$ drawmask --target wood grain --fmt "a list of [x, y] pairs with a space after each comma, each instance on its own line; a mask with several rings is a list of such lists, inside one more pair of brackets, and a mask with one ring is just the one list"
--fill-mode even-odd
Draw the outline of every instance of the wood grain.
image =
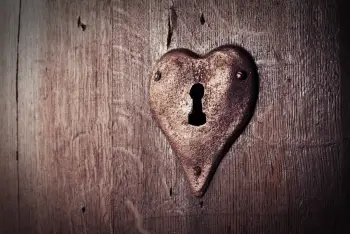
[[[73, 0], [22, 0], [18, 85], [19, 181], [20, 232], [28, 233], [347, 233], [345, 217], [347, 194], [349, 141], [342, 129], [347, 126], [345, 117], [350, 113], [343, 105], [348, 99], [346, 95], [340, 96], [341, 87], [346, 81], [345, 56], [339, 58], [340, 46], [337, 36], [339, 29], [339, 5], [337, 1], [227, 0], [192, 1], [186, 0], [123, 1]], [[218, 46], [229, 43], [241, 45], [250, 52], [258, 65], [260, 77], [260, 94], [255, 114], [247, 128], [222, 161], [205, 196], [199, 199], [192, 195], [184, 174], [169, 144], [150, 115], [148, 103], [148, 80], [152, 67], [160, 56], [170, 49], [184, 47], [199, 53], [204, 53]], [[343, 37], [343, 48], [348, 45]]]
[[[187, 229], [210, 233], [295, 233], [330, 232], [337, 228], [343, 200], [338, 196], [344, 192], [340, 182], [342, 169], [341, 152], [341, 111], [338, 47], [336, 35], [337, 31], [337, 5], [332, 1], [174, 1], [171, 7], [176, 13], [177, 27], [173, 29], [173, 39], [170, 48], [181, 47], [191, 48], [202, 54], [219, 45], [230, 43], [241, 45], [251, 52], [259, 67], [260, 79], [260, 89], [259, 100], [256, 112], [247, 130], [237, 141], [219, 167], [210, 187], [202, 201], [190, 199], [186, 213], [192, 215], [186, 218]], [[164, 39], [156, 35], [165, 35], [168, 29], [166, 24], [158, 25], [165, 18], [164, 8], [168, 6], [155, 3], [151, 6], [158, 11], [152, 19], [151, 28], [157, 28], [151, 34], [154, 41], [151, 45], [160, 50], [155, 57], [165, 52]], [[149, 220], [150, 225], [156, 227], [160, 220]], [[201, 18], [205, 18], [205, 23], [201, 24]]]
[[110, 129], [108, 122], [110, 117], [112, 82], [111, 56], [112, 48], [112, 30], [111, 3], [107, 1], [35, 1], [22, 1], [23, 8], [20, 44], [19, 83], [19, 131], [20, 143], [19, 147], [20, 183], [20, 232], [31, 233], [106, 233], [113, 232], [111, 221], [115, 207], [111, 203], [111, 191], [119, 186], [115, 181], [117, 164], [113, 164]]
[[17, 155], [17, 120], [16, 97], [16, 81], [17, 47], [19, 12], [20, 5], [18, 0], [7, 0], [1, 1], [0, 14], [0, 102], [0, 188], [0, 233], [17, 233], [18, 229], [18, 186], [17, 163], [16, 157]]

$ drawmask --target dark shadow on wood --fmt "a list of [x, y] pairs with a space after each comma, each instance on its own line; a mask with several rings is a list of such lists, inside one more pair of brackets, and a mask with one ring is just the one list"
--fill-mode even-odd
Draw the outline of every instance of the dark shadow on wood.
[[339, 33], [340, 59], [341, 94], [341, 102], [342, 134], [342, 150], [341, 154], [342, 158], [342, 172], [341, 185], [344, 193], [341, 197], [342, 206], [343, 208], [340, 212], [341, 219], [337, 228], [338, 233], [350, 233], [349, 213], [350, 209], [350, 91], [350, 43], [350, 19], [349, 15], [350, 9], [350, 1], [346, 0], [338, 0], [339, 4], [339, 23], [340, 29]]

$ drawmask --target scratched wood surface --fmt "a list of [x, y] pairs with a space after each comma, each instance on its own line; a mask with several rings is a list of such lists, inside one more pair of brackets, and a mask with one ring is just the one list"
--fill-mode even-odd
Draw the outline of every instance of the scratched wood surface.
[[17, 115], [16, 102], [16, 78], [18, 30], [19, 8], [19, 0], [5, 0], [1, 1], [0, 14], [0, 99], [0, 233], [16, 233], [18, 224], [18, 186], [17, 163], [16, 157], [17, 145], [17, 123], [16, 119]]
[[[1, 2], [0, 42], [1, 110], [5, 114], [0, 117], [1, 142], [0, 155], [0, 233], [120, 233], [349, 233], [348, 220], [350, 161], [349, 125], [346, 121], [350, 115], [348, 87], [350, 87], [348, 62], [349, 38], [346, 11], [350, 7], [335, 0], [268, 0], [211, 0], [207, 1], [177, 0], [130, 1], [116, 0], [105, 1], [95, 0], [11, 0]], [[221, 163], [204, 197], [198, 199], [192, 195], [184, 174], [169, 144], [149, 113], [147, 86], [151, 67], [160, 56], [171, 49], [181, 47], [204, 53], [220, 45], [229, 43], [238, 44], [250, 52], [258, 65], [260, 77], [260, 94], [254, 117], [245, 131], [232, 147]], [[19, 26], [18, 56], [16, 40]], [[18, 69], [16, 78], [16, 62], [18, 57]], [[16, 106], [16, 91], [19, 97]]]

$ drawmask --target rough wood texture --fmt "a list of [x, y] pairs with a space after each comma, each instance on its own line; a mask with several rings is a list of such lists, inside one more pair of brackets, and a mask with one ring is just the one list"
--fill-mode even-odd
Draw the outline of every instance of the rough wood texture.
[[19, 1], [17, 0], [5, 0], [0, 2], [0, 233], [17, 233], [18, 229], [18, 182], [16, 153], [17, 149], [17, 124], [16, 93], [17, 42], [18, 38]]
[[111, 84], [112, 78], [111, 62], [112, 44], [112, 28], [111, 3], [106, 1], [62, 1], [22, 0], [22, 20], [20, 44], [19, 79], [19, 142], [20, 220], [20, 231], [28, 233], [108, 233], [112, 228], [113, 212], [120, 211], [113, 203], [112, 191], [119, 190], [117, 181], [123, 160], [112, 159], [116, 156], [111, 147], [112, 137], [110, 131], [113, 126], [109, 123], [113, 106], [110, 100], [113, 88]]
[[[337, 227], [341, 231], [343, 223], [338, 222], [342, 211], [344, 189], [341, 186], [342, 172], [341, 147], [341, 110], [338, 47], [336, 36], [338, 26], [337, 17], [337, 7], [335, 1], [242, 1], [174, 1], [170, 13], [176, 11], [177, 26], [172, 33], [173, 39], [170, 48], [179, 46], [191, 48], [201, 53], [223, 43], [237, 43], [250, 51], [258, 63], [260, 76], [260, 94], [256, 112], [246, 132], [241, 136], [221, 163], [202, 203], [198, 204], [198, 200], [190, 200], [186, 213], [193, 214], [186, 218], [187, 229], [211, 232], [265, 233], [336, 232]], [[156, 12], [152, 18], [151, 27], [152, 48], [156, 48], [155, 58], [166, 50], [164, 39], [156, 35], [166, 35], [168, 29], [166, 24], [158, 25], [159, 21], [166, 19], [164, 8], [170, 5], [153, 4], [152, 9]], [[159, 219], [147, 222], [153, 227], [157, 226]], [[206, 22], [201, 24], [201, 14]]]
[[[5, 232], [14, 233], [15, 217], [19, 216], [19, 228], [21, 233], [349, 233], [347, 213], [349, 172], [349, 125], [347, 121], [350, 112], [348, 104], [348, 33], [342, 33], [338, 42], [339, 20], [344, 24], [339, 30], [348, 30], [346, 10], [334, 0], [268, 0], [220, 0], [198, 1], [187, 0], [159, 1], [39, 0], [22, 0], [19, 52], [18, 87], [19, 213], [14, 213], [17, 202], [17, 184], [15, 154], [16, 146], [15, 109], [16, 27], [10, 26], [8, 19], [15, 25], [18, 19], [19, 1], [1, 1], [1, 32], [2, 48], [1, 73], [0, 103], [6, 107], [1, 122], [0, 218], [5, 222]], [[201, 54], [227, 42], [237, 44], [247, 49], [257, 61], [260, 78], [260, 94], [255, 114], [248, 127], [223, 159], [205, 196], [199, 199], [192, 195], [182, 169], [164, 136], [151, 117], [148, 104], [148, 79], [154, 62], [170, 48], [185, 47]], [[8, 14], [7, 7], [14, 12]], [[345, 11], [339, 16], [340, 9]]]

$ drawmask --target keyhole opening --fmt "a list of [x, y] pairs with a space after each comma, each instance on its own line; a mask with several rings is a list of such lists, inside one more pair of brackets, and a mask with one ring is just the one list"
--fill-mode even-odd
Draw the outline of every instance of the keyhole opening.
[[205, 124], [206, 122], [206, 116], [202, 109], [202, 99], [204, 95], [204, 88], [202, 84], [198, 83], [197, 83], [192, 86], [190, 91], [190, 95], [193, 101], [192, 109], [188, 116], [188, 123], [191, 125], [196, 126], [200, 126]]

